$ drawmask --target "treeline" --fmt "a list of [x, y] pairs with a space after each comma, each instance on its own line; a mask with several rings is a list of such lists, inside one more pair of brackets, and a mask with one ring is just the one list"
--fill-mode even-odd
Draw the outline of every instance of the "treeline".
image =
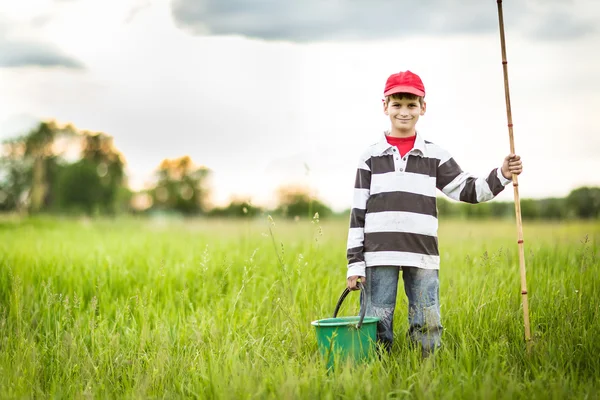
[[[526, 199], [520, 199], [521, 215], [523, 219], [535, 220], [594, 219], [600, 218], [600, 187], [580, 187], [570, 192], [568, 196], [561, 198]], [[479, 204], [472, 204], [453, 202], [441, 197], [437, 200], [439, 216], [472, 219], [501, 218], [515, 218], [515, 207], [514, 202], [503, 202], [495, 200]]]
[[208, 167], [197, 164], [188, 156], [162, 160], [155, 169], [151, 180], [143, 191], [130, 190], [125, 172], [126, 157], [117, 149], [111, 136], [104, 133], [82, 130], [70, 125], [62, 125], [54, 121], [46, 121], [41, 123], [26, 134], [3, 141], [0, 156], [0, 212], [76, 214], [95, 215], [115, 215], [123, 213], [147, 214], [166, 213], [188, 216], [199, 215], [212, 216], [251, 217], [266, 213], [291, 218], [311, 218], [317, 213], [324, 219], [333, 214], [330, 208], [310, 194], [305, 188], [290, 186], [281, 187], [277, 193], [278, 206], [271, 211], [252, 205], [250, 199], [235, 199], [226, 207], [211, 207], [210, 202], [210, 181], [211, 171]]
[[[350, 210], [336, 214], [324, 203], [310, 194], [306, 188], [290, 186], [280, 187], [276, 194], [277, 206], [270, 210], [253, 205], [249, 199], [234, 199], [226, 207], [211, 207], [210, 202], [210, 185], [211, 169], [197, 164], [188, 156], [162, 160], [155, 169], [152, 180], [143, 191], [131, 191], [125, 172], [125, 156], [117, 149], [111, 136], [104, 133], [82, 130], [70, 125], [61, 125], [54, 121], [42, 122], [28, 133], [3, 141], [0, 156], [0, 212], [76, 214], [95, 215], [115, 215], [123, 213], [144, 214], [174, 214], [186, 216], [198, 215], [220, 217], [255, 217], [268, 214], [291, 218], [312, 218], [317, 212], [320, 219], [336, 216], [347, 218]], [[600, 187], [584, 187], [573, 190], [566, 198], [532, 199], [521, 199], [521, 210], [523, 219], [600, 218]], [[437, 202], [440, 216], [463, 218], [514, 218], [514, 203], [493, 201], [476, 205], [452, 202], [440, 197]]]

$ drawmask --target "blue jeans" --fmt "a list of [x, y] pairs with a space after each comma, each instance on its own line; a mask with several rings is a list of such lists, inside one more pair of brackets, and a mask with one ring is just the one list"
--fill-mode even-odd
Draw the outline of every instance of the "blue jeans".
[[423, 355], [428, 355], [440, 346], [442, 330], [439, 300], [439, 271], [410, 267], [379, 266], [366, 268], [366, 315], [381, 317], [377, 329], [378, 340], [386, 350], [390, 352], [393, 341], [393, 316], [395, 308], [398, 286], [399, 272], [402, 268], [402, 274], [405, 292], [408, 299], [408, 314], [409, 330], [408, 334], [411, 341], [421, 345]]

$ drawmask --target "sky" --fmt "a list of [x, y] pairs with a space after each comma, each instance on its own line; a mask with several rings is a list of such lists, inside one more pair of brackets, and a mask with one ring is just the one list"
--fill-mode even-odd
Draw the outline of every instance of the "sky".
[[[212, 201], [218, 205], [229, 203], [232, 197], [249, 197], [255, 205], [274, 206], [277, 187], [290, 184], [307, 185], [315, 196], [339, 211], [350, 207], [358, 156], [389, 127], [381, 102], [386, 78], [391, 74], [408, 69], [420, 75], [425, 83], [427, 110], [417, 126], [420, 135], [450, 151], [463, 170], [486, 177], [510, 151], [496, 1], [472, 0], [287, 0], [0, 0], [0, 140], [25, 133], [39, 120], [52, 119], [86, 130], [104, 132], [114, 137], [116, 146], [124, 153], [131, 187], [137, 190], [149, 184], [161, 159], [190, 155], [196, 163], [212, 169]], [[593, 0], [505, 0], [503, 4], [506, 32], [508, 68], [516, 154], [522, 155], [524, 170], [518, 181], [521, 199], [563, 196], [581, 185], [600, 185], [600, 120], [596, 115], [600, 106], [600, 2]], [[509, 186], [497, 199], [512, 202], [514, 194]]]

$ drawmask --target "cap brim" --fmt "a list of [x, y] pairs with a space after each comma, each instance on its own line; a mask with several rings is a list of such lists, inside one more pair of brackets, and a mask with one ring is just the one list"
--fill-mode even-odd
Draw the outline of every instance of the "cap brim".
[[410, 93], [419, 96], [423, 97], [425, 94], [425, 92], [417, 89], [413, 87], [405, 86], [395, 86], [388, 90], [388, 91], [384, 92], [384, 96], [388, 96], [392, 94], [399, 93]]

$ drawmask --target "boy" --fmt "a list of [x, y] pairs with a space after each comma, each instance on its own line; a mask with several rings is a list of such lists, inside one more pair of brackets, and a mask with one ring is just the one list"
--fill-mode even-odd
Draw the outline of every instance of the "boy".
[[462, 170], [450, 154], [440, 147], [424, 139], [416, 129], [417, 120], [426, 112], [425, 88], [419, 76], [409, 71], [389, 75], [384, 91], [384, 113], [390, 118], [391, 129], [383, 134], [378, 142], [370, 146], [361, 156], [357, 172], [347, 245], [347, 287], [356, 291], [358, 278], [365, 285], [366, 315], [381, 317], [378, 327], [378, 340], [389, 353], [393, 339], [393, 319], [400, 269], [409, 305], [409, 338], [415, 343], [421, 345], [423, 356], [427, 356], [440, 346], [442, 329], [439, 302], [439, 258], [437, 234], [438, 225], [436, 199], [436, 188], [452, 199], [472, 203], [490, 201], [512, 181], [512, 174], [518, 175], [523, 171], [519, 155], [508, 154], [500, 168], [493, 169], [487, 177], [476, 177]]

